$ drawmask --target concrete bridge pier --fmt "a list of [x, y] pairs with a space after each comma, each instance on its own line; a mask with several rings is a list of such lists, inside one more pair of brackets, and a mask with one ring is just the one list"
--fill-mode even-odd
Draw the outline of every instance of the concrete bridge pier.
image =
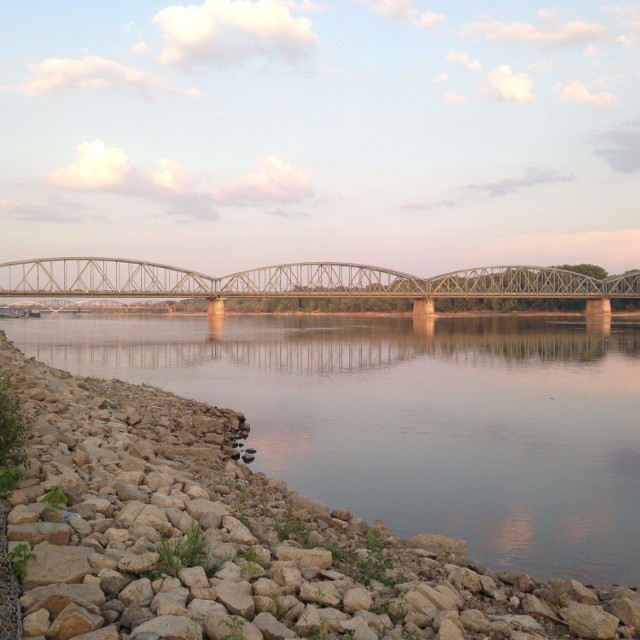
[[209, 318], [215, 316], [220, 317], [224, 317], [225, 313], [225, 309], [224, 300], [220, 298], [209, 298], [207, 314]]
[[595, 318], [611, 316], [611, 299], [603, 297], [601, 298], [587, 299], [586, 306], [586, 314], [587, 318]]
[[416, 318], [435, 317], [436, 314], [435, 309], [435, 302], [433, 298], [417, 298], [413, 300], [413, 317]]

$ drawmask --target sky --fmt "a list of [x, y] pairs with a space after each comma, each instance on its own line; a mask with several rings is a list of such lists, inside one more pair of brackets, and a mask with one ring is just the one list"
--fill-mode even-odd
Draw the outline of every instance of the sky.
[[347, 262], [384, 267], [425, 277], [475, 267], [512, 264], [545, 265], [595, 263], [613, 274], [640, 268], [640, 3], [613, 4], [588, 0], [558, 2], [422, 0], [212, 0], [187, 5], [147, 0], [71, 1], [3, 0], [0, 15], [0, 262], [62, 256], [94, 256], [145, 260], [199, 271], [217, 277], [260, 266], [308, 261]]

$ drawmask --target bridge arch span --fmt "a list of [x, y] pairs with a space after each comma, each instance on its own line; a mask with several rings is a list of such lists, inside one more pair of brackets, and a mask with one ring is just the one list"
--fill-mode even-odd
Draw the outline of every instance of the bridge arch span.
[[381, 297], [402, 297], [423, 296], [427, 294], [426, 281], [410, 274], [375, 266], [337, 262], [302, 262], [267, 266], [239, 272], [219, 279], [219, 297], [236, 297], [249, 296], [272, 297], [292, 296], [301, 297], [348, 297], [352, 296]]
[[581, 274], [552, 267], [517, 265], [504, 265], [473, 268], [449, 273], [433, 277], [428, 280], [430, 297], [509, 297], [580, 298], [603, 297], [605, 294], [603, 281]]
[[20, 296], [37, 295], [87, 297], [106, 295], [117, 297], [191, 297], [215, 295], [216, 278], [198, 272], [159, 263], [115, 258], [91, 257], [60, 257], [9, 262], [0, 265], [0, 296]]
[[604, 282], [608, 296], [613, 298], [620, 297], [637, 296], [640, 291], [640, 270], [627, 273], [620, 276], [609, 277]]

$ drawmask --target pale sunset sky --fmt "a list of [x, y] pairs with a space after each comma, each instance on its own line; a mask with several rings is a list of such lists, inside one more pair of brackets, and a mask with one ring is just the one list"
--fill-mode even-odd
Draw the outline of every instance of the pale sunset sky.
[[617, 4], [587, 0], [557, 2], [421, 0], [213, 0], [190, 4], [145, 0], [59, 0], [55, 2], [3, 0], [0, 10], [1, 71], [0, 82], [0, 262], [58, 256], [97, 256], [149, 260], [221, 276], [253, 267], [301, 261], [339, 261], [376, 265], [427, 277], [469, 267], [514, 264], [543, 265], [591, 262], [614, 274], [640, 267], [640, 2]]

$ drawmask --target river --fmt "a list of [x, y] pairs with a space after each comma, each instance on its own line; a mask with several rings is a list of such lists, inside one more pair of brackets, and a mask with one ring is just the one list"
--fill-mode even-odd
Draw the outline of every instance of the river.
[[402, 539], [426, 530], [469, 540], [469, 557], [496, 570], [528, 573], [535, 578], [574, 577], [589, 584], [619, 583], [640, 587], [640, 320], [614, 318], [611, 325], [586, 326], [581, 318], [440, 318], [414, 325], [410, 317], [230, 316], [213, 324], [198, 316], [53, 314], [31, 319], [2, 319], [0, 327], [21, 351], [53, 366], [81, 374], [157, 385], [175, 393], [244, 412], [253, 428], [245, 446], [258, 450], [252, 469], [286, 480], [290, 487], [337, 507], [344, 507], [372, 522], [380, 517]]

